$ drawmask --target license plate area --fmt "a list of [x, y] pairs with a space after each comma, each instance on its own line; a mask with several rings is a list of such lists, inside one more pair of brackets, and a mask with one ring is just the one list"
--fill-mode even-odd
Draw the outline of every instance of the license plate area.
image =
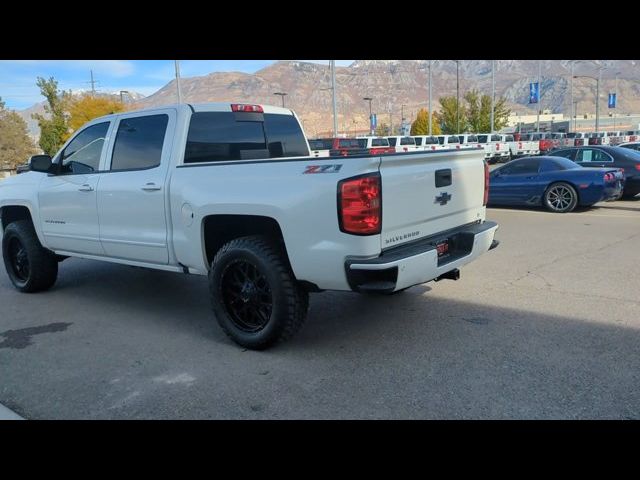
[[438, 258], [444, 257], [450, 254], [450, 245], [449, 238], [445, 240], [440, 242], [436, 244], [437, 254], [438, 254]]
[[474, 237], [473, 233], [462, 232], [445, 238], [441, 238], [434, 242], [437, 252], [437, 259], [438, 267], [459, 259], [471, 253], [473, 247]]

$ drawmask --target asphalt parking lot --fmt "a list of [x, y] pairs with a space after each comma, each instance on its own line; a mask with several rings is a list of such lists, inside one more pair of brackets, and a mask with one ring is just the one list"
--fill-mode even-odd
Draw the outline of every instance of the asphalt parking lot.
[[489, 209], [487, 218], [498, 221], [500, 246], [462, 270], [461, 280], [431, 283], [392, 297], [371, 297], [331, 292], [313, 295], [308, 323], [292, 341], [266, 352], [245, 351], [226, 339], [210, 312], [206, 279], [70, 258], [62, 264], [57, 285], [49, 292], [33, 295], [20, 294], [11, 287], [3, 267], [0, 273], [0, 402], [28, 419], [125, 419], [152, 418], [203, 419], [418, 418], [432, 419], [581, 418], [640, 419], [640, 270], [640, 200], [599, 204], [594, 208], [563, 215], [522, 209]]

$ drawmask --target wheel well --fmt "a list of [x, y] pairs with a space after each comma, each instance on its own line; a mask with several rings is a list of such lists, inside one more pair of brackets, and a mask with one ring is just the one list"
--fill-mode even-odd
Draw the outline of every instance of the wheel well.
[[574, 191], [576, 192], [577, 198], [577, 204], [580, 204], [580, 193], [578, 188], [573, 182], [564, 180], [559, 180], [551, 182], [546, 186], [545, 190], [543, 194], [543, 198], [545, 197], [544, 196], [551, 186], [556, 184], [563, 183], [567, 184], [573, 187]]
[[7, 206], [0, 208], [0, 215], [2, 219], [2, 231], [11, 223], [21, 220], [28, 220], [33, 223], [30, 213], [28, 208], [24, 206]]
[[205, 250], [207, 261], [207, 265], [210, 266], [216, 254], [221, 247], [228, 242], [236, 238], [252, 235], [264, 235], [271, 238], [281, 245], [288, 262], [288, 257], [284, 240], [281, 229], [277, 221], [271, 217], [248, 215], [212, 215], [204, 218], [203, 225], [203, 230]]

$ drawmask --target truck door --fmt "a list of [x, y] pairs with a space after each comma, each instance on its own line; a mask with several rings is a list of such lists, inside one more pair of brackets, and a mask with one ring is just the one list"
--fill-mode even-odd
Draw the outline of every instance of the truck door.
[[124, 114], [118, 117], [114, 128], [113, 139], [107, 153], [107, 173], [103, 174], [98, 192], [97, 204], [100, 226], [100, 241], [107, 256], [157, 264], [168, 264], [168, 240], [167, 227], [166, 182], [177, 112], [171, 109], [142, 113]]
[[100, 169], [105, 153], [105, 145], [111, 122], [107, 121], [87, 126], [75, 135], [54, 160], [55, 173], [43, 178], [38, 195], [43, 233], [47, 247], [53, 250], [95, 255], [104, 255], [99, 236], [98, 214], [96, 204], [97, 189], [101, 175]]

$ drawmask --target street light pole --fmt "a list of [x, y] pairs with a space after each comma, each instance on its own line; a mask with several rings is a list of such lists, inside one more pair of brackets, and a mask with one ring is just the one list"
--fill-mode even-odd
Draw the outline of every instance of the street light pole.
[[459, 95], [459, 60], [456, 60], [456, 96], [457, 100], [456, 107], [456, 114], [457, 132], [455, 133], [459, 134], [460, 132], [460, 127], [459, 108], [459, 104], [460, 100]]
[[279, 96], [281, 97], [282, 101], [282, 106], [284, 109], [285, 105], [285, 99], [284, 97], [288, 95], [286, 92], [274, 92], [274, 95]]
[[334, 137], [337, 137], [338, 126], [337, 125], [337, 107], [336, 92], [335, 69], [335, 60], [330, 60], [331, 72], [332, 91], [333, 97], [333, 121]]
[[541, 62], [543, 61], [539, 60], [538, 69], [538, 101], [537, 124], [537, 133], [541, 132], [540, 131], [540, 115], [542, 107], [542, 100], [541, 69]]
[[370, 116], [369, 114], [370, 126], [370, 134], [373, 135], [374, 133], [373, 125], [372, 108], [372, 103], [371, 103], [373, 99], [372, 97], [365, 97], [362, 99], [369, 102], [369, 108]]
[[595, 129], [596, 133], [599, 132], [599, 105], [600, 101], [599, 92], [599, 88], [601, 77], [601, 75], [602, 69], [599, 69], [598, 73], [598, 77], [596, 85], [596, 118]]
[[430, 137], [432, 134], [432, 110], [431, 112], [432, 104], [432, 74], [431, 70], [432, 64], [432, 60], [429, 60], [428, 69], [429, 83], [428, 96], [429, 94], [428, 103], [428, 132]]
[[123, 94], [129, 94], [129, 91], [124, 91], [122, 89], [119, 93], [120, 95], [120, 99], [122, 105], [124, 103]]
[[181, 89], [180, 80], [180, 75], [179, 62], [178, 60], [174, 60], [175, 68], [176, 83], [177, 89], [177, 94], [178, 104], [182, 103]]
[[495, 60], [491, 60], [492, 83], [491, 106], [490, 123], [491, 133], [495, 132], [494, 131], [494, 119], [495, 97]]
[[401, 107], [401, 127], [400, 125], [401, 132], [400, 130], [401, 135], [404, 135], [404, 127], [405, 123], [404, 110], [405, 104], [402, 104]]
[[615, 84], [614, 91], [616, 102], [615, 106], [613, 110], [613, 116], [614, 130], [615, 132], [616, 124], [616, 112], [618, 100], [617, 98], [618, 82], [618, 77], [621, 72], [616, 72], [615, 77]]
[[[573, 106], [574, 98], [573, 84], [574, 66], [574, 62], [572, 59], [571, 64], [571, 70], [570, 91], [570, 116], [571, 114], [571, 107]], [[574, 127], [573, 131], [575, 132], [575, 116], [574, 119]], [[571, 117], [570, 120], [569, 127], [571, 127]]]

